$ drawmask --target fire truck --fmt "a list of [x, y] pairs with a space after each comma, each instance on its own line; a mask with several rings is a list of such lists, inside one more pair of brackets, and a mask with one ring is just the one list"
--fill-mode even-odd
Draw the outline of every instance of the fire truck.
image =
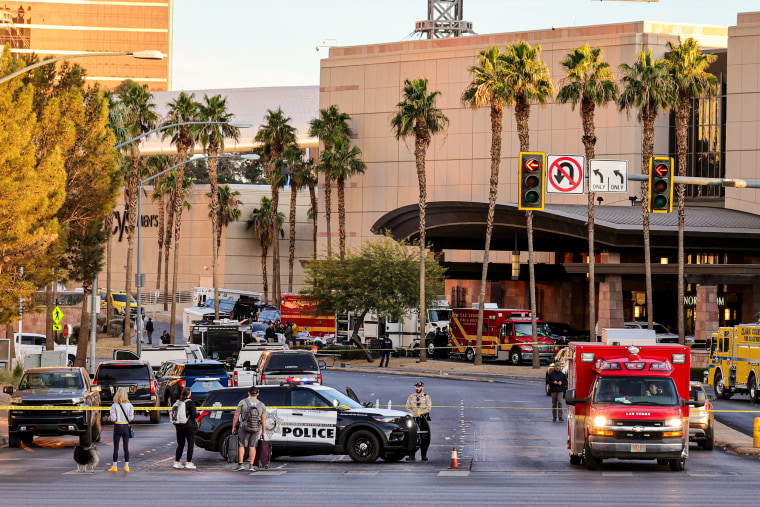
[[[483, 317], [482, 356], [484, 360], [506, 360], [515, 365], [519, 365], [522, 361], [531, 362], [533, 357], [531, 311], [522, 309], [485, 308]], [[478, 308], [457, 308], [452, 311], [450, 326], [450, 339], [451, 355], [463, 357], [468, 361], [474, 361], [476, 347]], [[537, 336], [540, 360], [550, 362], [558, 349], [549, 337], [550, 331], [543, 321], [537, 320]]]
[[736, 394], [749, 394], [750, 401], [754, 403], [760, 402], [760, 394], [758, 390], [758, 375], [760, 375], [760, 324], [745, 324], [732, 327], [720, 327], [717, 333], [713, 333], [710, 348], [710, 358], [704, 381], [714, 388], [716, 396], [721, 399], [727, 399]]
[[319, 337], [334, 336], [336, 324], [335, 315], [313, 315], [315, 305], [310, 301], [308, 296], [296, 294], [282, 294], [281, 299], [280, 316], [281, 322], [292, 321], [296, 323], [300, 331], [308, 331], [309, 335], [313, 337]]
[[598, 343], [570, 342], [569, 347], [568, 388], [565, 398], [568, 408], [567, 426], [570, 463], [578, 465], [583, 461], [589, 470], [600, 469], [603, 459], [614, 458], [624, 460], [656, 460], [659, 465], [668, 465], [673, 472], [683, 470], [688, 454], [689, 422], [689, 406], [701, 407], [705, 403], [704, 392], [700, 391], [694, 401], [690, 400], [690, 348], [679, 345], [610, 345]]

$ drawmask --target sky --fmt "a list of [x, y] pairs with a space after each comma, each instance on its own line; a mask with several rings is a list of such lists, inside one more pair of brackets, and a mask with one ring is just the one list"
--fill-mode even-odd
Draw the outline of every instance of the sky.
[[[174, 0], [173, 90], [183, 90], [308, 85], [319, 85], [320, 58], [327, 57], [328, 48], [315, 49], [319, 45], [351, 46], [412, 40], [415, 22], [427, 18], [427, 0], [285, 0], [273, 1], [251, 0]], [[572, 0], [467, 0], [463, 2], [464, 20], [472, 22], [476, 34], [486, 34], [541, 29], [557, 26], [582, 26], [646, 20], [729, 26], [736, 25], [737, 13], [760, 11], [758, 0], [662, 0], [656, 1]]]

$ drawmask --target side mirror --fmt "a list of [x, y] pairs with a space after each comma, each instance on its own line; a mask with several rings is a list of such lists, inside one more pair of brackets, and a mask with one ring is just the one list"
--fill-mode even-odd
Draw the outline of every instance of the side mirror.
[[322, 369], [326, 369], [326, 364], [325, 360], [319, 360], [318, 363], [319, 368]]
[[6, 386], [4, 387], [3, 388], [3, 393], [8, 394], [13, 394], [14, 390], [12, 386]]
[[339, 403], [337, 399], [333, 399], [332, 402], [333, 407], [336, 408], [338, 407]]
[[93, 392], [101, 392], [101, 386], [99, 385], [94, 385], [90, 387], [90, 391]]
[[579, 401], [583, 401], [581, 400], [577, 400], [576, 397], [576, 391], [575, 389], [571, 389], [566, 391], [565, 396], [565, 400], [566, 404], [570, 405], [574, 405]]

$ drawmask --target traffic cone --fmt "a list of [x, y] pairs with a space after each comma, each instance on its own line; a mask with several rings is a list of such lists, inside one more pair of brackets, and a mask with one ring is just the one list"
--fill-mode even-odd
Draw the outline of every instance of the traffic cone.
[[458, 456], [456, 448], [455, 446], [452, 451], [450, 464], [449, 469], [459, 469]]

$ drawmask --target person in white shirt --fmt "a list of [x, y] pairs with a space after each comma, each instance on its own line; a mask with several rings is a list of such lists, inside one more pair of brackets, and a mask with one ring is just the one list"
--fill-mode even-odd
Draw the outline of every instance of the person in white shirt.
[[110, 410], [110, 421], [114, 423], [113, 436], [114, 447], [113, 454], [113, 462], [109, 472], [117, 472], [119, 441], [123, 440], [124, 462], [125, 460], [124, 472], [130, 473], [129, 462], [130, 457], [128, 445], [130, 437], [130, 428], [129, 423], [134, 419], [134, 408], [128, 399], [128, 394], [126, 388], [120, 386], [114, 396], [113, 403]]

